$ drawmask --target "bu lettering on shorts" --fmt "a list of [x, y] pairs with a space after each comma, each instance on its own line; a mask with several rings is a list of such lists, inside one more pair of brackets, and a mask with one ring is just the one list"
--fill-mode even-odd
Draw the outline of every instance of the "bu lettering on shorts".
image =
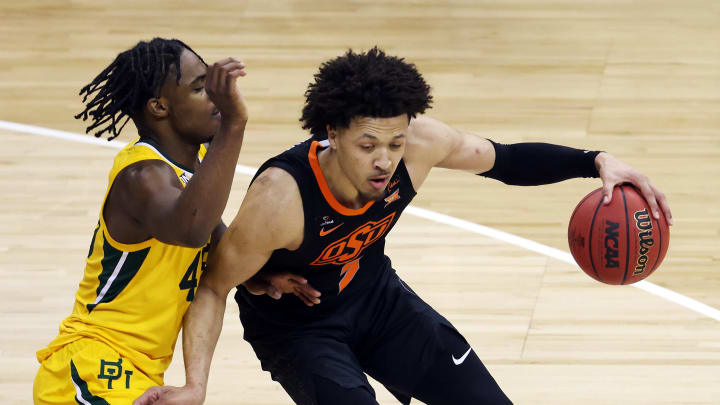
[[[123, 374], [122, 359], [120, 359], [116, 362], [108, 361], [101, 359], [100, 366], [100, 372], [97, 378], [100, 380], [107, 379], [108, 381], [108, 389], [113, 389], [112, 382], [116, 380], [120, 379]], [[134, 372], [130, 370], [125, 370], [125, 388], [130, 388], [130, 377]]]

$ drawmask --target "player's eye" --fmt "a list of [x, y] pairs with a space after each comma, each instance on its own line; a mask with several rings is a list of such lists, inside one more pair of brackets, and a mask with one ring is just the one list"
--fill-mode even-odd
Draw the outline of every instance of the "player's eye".
[[390, 145], [390, 147], [393, 149], [398, 149], [402, 147], [402, 144], [398, 143], [395, 143]]
[[193, 92], [198, 93], [202, 92], [204, 90], [204, 86], [196, 88], [195, 89], [194, 87]]
[[373, 145], [361, 145], [360, 148], [366, 151], [369, 151], [373, 149]]

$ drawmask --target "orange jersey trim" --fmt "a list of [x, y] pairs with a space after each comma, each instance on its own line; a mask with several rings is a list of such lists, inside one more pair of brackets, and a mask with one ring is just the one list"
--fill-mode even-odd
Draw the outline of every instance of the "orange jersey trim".
[[315, 176], [320, 189], [325, 199], [332, 208], [339, 213], [346, 216], [355, 216], [363, 214], [373, 205], [375, 201], [370, 201], [364, 206], [358, 209], [352, 209], [344, 206], [335, 198], [328, 186], [319, 164], [317, 156], [318, 141], [313, 141], [308, 154], [308, 158], [313, 172]]

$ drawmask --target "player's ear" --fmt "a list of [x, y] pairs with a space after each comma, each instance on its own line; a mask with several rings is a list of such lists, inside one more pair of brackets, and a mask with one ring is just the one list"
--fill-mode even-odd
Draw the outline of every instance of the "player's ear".
[[167, 100], [163, 97], [154, 97], [147, 100], [146, 108], [152, 117], [159, 119], [167, 117], [169, 112]]
[[339, 134], [338, 133], [337, 129], [331, 127], [329, 123], [326, 126], [326, 131], [328, 135], [328, 140], [330, 144], [330, 148], [334, 150], [338, 149], [337, 148], [337, 138]]

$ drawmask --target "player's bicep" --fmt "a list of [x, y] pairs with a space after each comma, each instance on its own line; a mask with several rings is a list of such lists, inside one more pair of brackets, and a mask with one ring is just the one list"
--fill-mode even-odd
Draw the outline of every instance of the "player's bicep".
[[255, 224], [245, 224], [249, 226], [230, 226], [223, 236], [218, 246], [210, 256], [206, 273], [200, 282], [209, 287], [221, 296], [225, 296], [234, 287], [242, 283], [251, 277], [265, 264], [272, 254], [272, 249], [269, 244], [263, 245], [260, 240], [253, 240], [250, 226]]
[[122, 175], [121, 182], [123, 189], [120, 194], [123, 208], [140, 226], [144, 231], [153, 237], [164, 242], [171, 243], [177, 242], [177, 225], [180, 221], [173, 217], [173, 210], [183, 189], [173, 170], [164, 162], [157, 160], [139, 162], [137, 166], [129, 166]]
[[468, 132], [458, 131], [457, 138], [452, 149], [442, 161], [438, 162], [437, 167], [441, 167], [451, 169], [468, 171], [476, 174], [483, 173], [493, 168], [495, 157], [495, 151], [492, 143], [488, 140], [477, 135]]
[[210, 256], [206, 285], [220, 294], [225, 294], [234, 287], [244, 282], [258, 272], [276, 249], [289, 248], [295, 244], [298, 237], [302, 238], [302, 205], [296, 184], [290, 175], [279, 169], [268, 169], [268, 173], [261, 174], [251, 185], [235, 218], [221, 239], [215, 253]]
[[456, 129], [438, 120], [425, 116], [421, 116], [412, 120], [409, 129], [411, 135], [408, 139], [408, 146], [406, 150], [406, 162], [411, 175], [422, 180], [432, 167], [438, 167], [470, 171], [474, 173], [480, 173], [491, 169], [494, 162], [494, 148], [488, 140], [474, 134]]

